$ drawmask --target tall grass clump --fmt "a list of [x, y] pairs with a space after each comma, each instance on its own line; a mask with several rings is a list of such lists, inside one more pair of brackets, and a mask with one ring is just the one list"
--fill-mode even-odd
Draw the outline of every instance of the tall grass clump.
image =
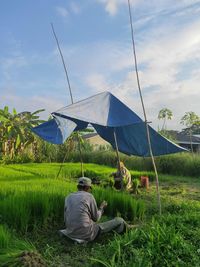
[[[157, 167], [160, 173], [185, 176], [198, 177], [200, 172], [200, 154], [180, 153], [176, 153], [178, 154], [156, 157], [156, 161]], [[83, 161], [86, 163], [92, 163], [110, 166], [115, 168], [117, 164], [116, 154], [112, 151], [94, 151], [92, 152], [83, 152]], [[127, 156], [123, 154], [120, 154], [120, 159], [124, 162], [128, 169], [132, 170], [143, 171], [153, 171], [152, 163], [150, 158], [145, 158], [133, 156]], [[80, 157], [78, 152], [72, 152], [67, 156], [66, 161], [69, 162], [80, 162]]]
[[121, 216], [125, 219], [132, 222], [137, 219], [141, 220], [144, 218], [145, 210], [145, 204], [143, 200], [137, 200], [132, 197], [129, 193], [121, 192], [117, 192], [112, 189], [107, 189], [95, 188], [94, 192], [93, 192], [98, 204], [102, 203], [100, 202], [104, 200], [105, 200], [109, 203], [105, 210], [105, 214], [106, 214], [113, 217], [117, 216]]
[[[52, 180], [51, 182], [45, 181], [38, 183], [30, 182], [25, 184], [20, 187], [16, 186], [14, 193], [9, 195], [3, 199], [0, 203], [0, 210], [1, 218], [2, 222], [6, 224], [23, 233], [34, 230], [38, 227], [43, 227], [48, 226], [49, 223], [61, 223], [63, 219], [64, 199], [66, 195], [75, 190], [75, 184], [67, 184], [61, 181], [56, 181]], [[5, 185], [3, 190], [9, 189], [10, 185]]]
[[[63, 181], [59, 186], [54, 183], [51, 186], [44, 182], [39, 186], [33, 186], [32, 190], [25, 187], [9, 195], [0, 202], [1, 218], [2, 222], [7, 224], [11, 227], [22, 233], [30, 232], [39, 227], [43, 228], [48, 227], [49, 224], [62, 224], [63, 220], [64, 198], [71, 192], [76, 191], [76, 184], [69, 185], [67, 186]], [[136, 200], [129, 194], [117, 192], [111, 189], [104, 189], [99, 187], [94, 189], [94, 194], [98, 203], [105, 199], [109, 204], [106, 210], [106, 214], [110, 216], [119, 216], [119, 214], [130, 221], [143, 218], [145, 210], [145, 206], [143, 200]]]
[[[61, 224], [63, 221], [63, 217], [64, 199], [69, 193], [77, 190], [76, 185], [76, 181], [80, 171], [80, 164], [70, 163], [63, 166], [61, 178], [55, 179], [58, 170], [59, 164], [36, 164], [12, 165], [1, 167], [2, 173], [0, 178], [1, 182], [0, 195], [0, 211], [1, 221], [20, 232], [25, 233], [31, 231], [40, 227], [44, 228], [51, 224]], [[106, 213], [110, 216], [119, 216], [119, 214], [130, 221], [143, 218], [145, 209], [143, 201], [136, 200], [130, 195], [125, 193], [117, 192], [110, 188], [95, 187], [94, 193], [98, 202], [102, 201], [104, 198], [109, 204]], [[109, 174], [115, 170], [105, 166], [98, 166], [94, 164], [87, 164], [85, 167], [85, 174], [91, 178], [96, 177], [102, 182], [110, 179]]]
[[[93, 163], [103, 165], [105, 165], [116, 168], [117, 164], [116, 152], [112, 151], [93, 151], [91, 152], [83, 151], [82, 155], [83, 159], [83, 162], [88, 163]], [[153, 170], [151, 162], [152, 161], [148, 158], [144, 158], [132, 156], [128, 156], [124, 154], [120, 153], [120, 158], [125, 164], [129, 169], [141, 171], [151, 171]], [[80, 162], [80, 156], [78, 152], [72, 152], [68, 154], [66, 158], [66, 162]]]
[[41, 257], [37, 252], [35, 247], [29, 242], [18, 238], [12, 233], [11, 233], [5, 225], [0, 224], [0, 266], [5, 267], [14, 267], [33, 266], [37, 266], [39, 267], [46, 266], [45, 262], [43, 261]]
[[159, 172], [163, 173], [164, 174], [169, 174], [186, 176], [195, 177], [199, 177], [200, 175], [200, 155], [198, 154], [193, 154], [193, 155], [189, 153], [182, 153], [180, 154], [164, 156], [156, 158], [156, 160]]
[[0, 224], [0, 250], [6, 248], [8, 248], [8, 246], [11, 240], [11, 235], [10, 233], [4, 225]]
[[[76, 181], [78, 177], [81, 177], [81, 167], [80, 163], [67, 163], [63, 164], [58, 178], [57, 175], [60, 168], [60, 164], [56, 163], [50, 163], [52, 164], [44, 163], [38, 164], [32, 163], [30, 164], [22, 164], [24, 165], [17, 164], [0, 166], [0, 170], [1, 174], [0, 179], [2, 181], [24, 181], [41, 178], [62, 179], [72, 181]], [[91, 178], [95, 178], [104, 185], [105, 182], [109, 183], [109, 182], [114, 179], [110, 177], [110, 174], [116, 171], [116, 168], [112, 168], [108, 166], [104, 165], [100, 165], [89, 163], [84, 163], [84, 176]], [[140, 176], [148, 176], [151, 181], [153, 181], [155, 176], [153, 172], [144, 171], [140, 171], [130, 170], [131, 172], [132, 179], [136, 178], [140, 178]]]
[[116, 235], [114, 240], [112, 240], [107, 244], [103, 246], [101, 244], [101, 250], [95, 249], [93, 257], [91, 260], [91, 266], [100, 267], [100, 266], [115, 267], [138, 267], [156, 267], [160, 266], [165, 267], [175, 267], [179, 266], [183, 267], [192, 266], [199, 266], [199, 258], [195, 247], [191, 243], [184, 239], [183, 235], [177, 231], [173, 225], [167, 226], [164, 221], [164, 217], [162, 217], [162, 222], [158, 223], [153, 219], [150, 224], [135, 230], [131, 230], [122, 236]]

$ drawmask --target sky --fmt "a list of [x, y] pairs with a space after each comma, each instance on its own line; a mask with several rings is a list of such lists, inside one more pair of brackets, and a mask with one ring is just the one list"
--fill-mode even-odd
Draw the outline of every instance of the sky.
[[[143, 119], [143, 114], [136, 79], [133, 55], [127, 0], [17, 0], [0, 0], [0, 100], [0, 109], [7, 105], [10, 109], [15, 108], [18, 112], [35, 110], [45, 108], [45, 112], [41, 113], [42, 118], [47, 119], [52, 112], [71, 103], [67, 82], [64, 70], [50, 24], [53, 23], [66, 64], [73, 95], [74, 102], [104, 91], [109, 91], [121, 100]], [[200, 116], [200, 0], [132, 0], [131, 6], [135, 41], [140, 83], [148, 120], [155, 130], [162, 126], [162, 122], [157, 119], [159, 111], [164, 108], [170, 109], [173, 113], [173, 119], [167, 122], [167, 129], [180, 130], [184, 128], [180, 123], [181, 117], [187, 112], [192, 111]]]

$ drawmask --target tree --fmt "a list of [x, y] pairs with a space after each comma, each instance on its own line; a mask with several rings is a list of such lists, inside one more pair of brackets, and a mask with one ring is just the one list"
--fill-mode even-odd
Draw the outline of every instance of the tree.
[[189, 128], [189, 132], [190, 138], [191, 150], [193, 154], [192, 139], [192, 129], [194, 126], [195, 125], [200, 125], [200, 118], [195, 112], [189, 111], [191, 112], [186, 112], [184, 116], [182, 117], [180, 122], [181, 124], [187, 126], [185, 127]]
[[25, 112], [18, 113], [14, 108], [11, 114], [9, 111], [8, 105], [3, 108], [5, 109], [0, 109], [0, 134], [2, 151], [4, 155], [9, 155], [12, 157], [16, 154], [21, 151], [26, 147], [33, 142], [34, 142], [34, 137], [31, 131], [31, 128], [40, 124], [44, 120], [40, 120], [38, 115], [37, 114], [43, 111], [44, 111], [44, 109], [38, 110], [32, 113], [27, 111]]
[[200, 135], [200, 121], [198, 122], [197, 122], [194, 124], [189, 128], [188, 127], [183, 129], [182, 129], [181, 133], [188, 135], [190, 134], [190, 130], [191, 132], [192, 136], [193, 135], [197, 134], [195, 135]]
[[173, 114], [171, 110], [166, 108], [164, 108], [160, 110], [158, 114], [158, 118], [159, 120], [162, 119], [163, 121], [162, 129], [160, 130], [165, 131], [166, 129], [166, 120], [171, 120], [173, 116]]

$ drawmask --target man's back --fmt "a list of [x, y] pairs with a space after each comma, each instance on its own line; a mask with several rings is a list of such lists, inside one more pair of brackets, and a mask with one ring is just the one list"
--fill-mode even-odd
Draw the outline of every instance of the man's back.
[[89, 193], [84, 191], [79, 191], [75, 193], [71, 193], [65, 200], [65, 210], [64, 215], [67, 234], [70, 238], [76, 238], [90, 241], [94, 239], [97, 235], [99, 230], [99, 226], [94, 223], [95, 222], [100, 218], [100, 214], [97, 208], [96, 202], [92, 194]]

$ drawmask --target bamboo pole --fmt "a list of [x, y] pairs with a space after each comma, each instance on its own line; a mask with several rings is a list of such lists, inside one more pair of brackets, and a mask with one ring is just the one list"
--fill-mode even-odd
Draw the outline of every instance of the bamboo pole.
[[[57, 45], [61, 58], [65, 73], [67, 81], [70, 94], [71, 100], [72, 105], [74, 103], [71, 87], [69, 77], [66, 66], [64, 59], [59, 43], [57, 36], [54, 29], [53, 23], [51, 23], [51, 25], [52, 31], [56, 41]], [[81, 145], [80, 136], [78, 132], [77, 133], [78, 145], [80, 154], [81, 168], [81, 173], [83, 177], [84, 175], [83, 162], [82, 158], [82, 154]], [[60, 173], [61, 169], [66, 157], [66, 155], [65, 154], [63, 161], [61, 165], [58, 173], [57, 176], [58, 177]]]
[[64, 59], [59, 43], [57, 36], [54, 29], [53, 23], [51, 23], [52, 31], [56, 41], [58, 49], [60, 54], [64, 69], [67, 80], [69, 90], [71, 99], [71, 103], [73, 104], [74, 103], [72, 93], [71, 87], [68, 74], [66, 66]]
[[147, 117], [144, 104], [141, 88], [140, 83], [138, 71], [137, 62], [136, 52], [135, 45], [133, 29], [132, 17], [130, 4], [130, 0], [128, 0], [129, 15], [131, 31], [132, 43], [133, 54], [135, 67], [137, 82], [139, 93], [143, 111], [145, 122], [147, 138], [149, 148], [149, 152], [151, 157], [152, 162], [156, 178], [156, 184], [157, 196], [158, 204], [159, 214], [161, 214], [161, 202], [160, 197], [159, 182], [157, 169], [154, 157], [153, 155], [151, 142]]

